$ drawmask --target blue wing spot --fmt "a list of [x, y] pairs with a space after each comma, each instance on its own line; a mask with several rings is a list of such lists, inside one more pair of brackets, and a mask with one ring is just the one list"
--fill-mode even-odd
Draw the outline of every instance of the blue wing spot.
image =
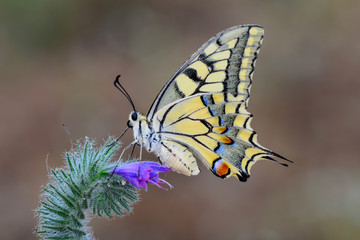
[[201, 96], [201, 100], [205, 106], [208, 106], [210, 104], [208, 100], [207, 100], [205, 96]]
[[220, 126], [224, 126], [224, 119], [220, 117]]
[[225, 151], [224, 147], [220, 144], [215, 151], [216, 153], [220, 154], [225, 152]]
[[211, 115], [212, 116], [216, 115], [215, 114], [214, 110], [210, 108], [208, 108]]

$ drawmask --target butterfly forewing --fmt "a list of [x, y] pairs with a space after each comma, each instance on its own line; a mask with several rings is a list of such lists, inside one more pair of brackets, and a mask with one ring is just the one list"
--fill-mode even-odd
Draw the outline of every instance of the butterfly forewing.
[[207, 42], [177, 71], [160, 92], [149, 111], [147, 118], [151, 122], [155, 113], [160, 109], [168, 104], [180, 99], [196, 94], [222, 92], [230, 93], [240, 100], [248, 100], [250, 88], [256, 58], [260, 48], [263, 36], [263, 28], [256, 25], [244, 25], [230, 28], [218, 34]]

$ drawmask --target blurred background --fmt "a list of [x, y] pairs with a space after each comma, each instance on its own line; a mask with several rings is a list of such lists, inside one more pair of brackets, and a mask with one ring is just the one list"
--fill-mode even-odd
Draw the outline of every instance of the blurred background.
[[[360, 162], [359, 156], [360, 126], [360, 83], [359, 79], [360, 39], [360, 1], [345, 0], [291, 1], [286, 0], [264, 1], [215, 0], [131, 1], [1, 0], [0, 9], [0, 181], [1, 192], [0, 239], [34, 239], [33, 231], [35, 227], [34, 209], [38, 207], [41, 188], [48, 181], [46, 159], [50, 168], [63, 166], [63, 152], [70, 149], [70, 141], [61, 123], [66, 125], [74, 139], [89, 137], [98, 139], [99, 144], [110, 135], [117, 136], [124, 130], [131, 107], [124, 97], [112, 86], [115, 75], [122, 74], [121, 82], [133, 98], [137, 108], [145, 114], [160, 89], [185, 60], [213, 35], [231, 26], [250, 23], [262, 25], [265, 29], [265, 36], [255, 72], [249, 109], [255, 116], [251, 126], [259, 133], [259, 143], [296, 162], [288, 168], [269, 162], [258, 162], [252, 169], [252, 175], [247, 183], [241, 183], [235, 178], [224, 180], [216, 177], [202, 166], [200, 175], [190, 178], [172, 172], [162, 176], [176, 188], [170, 191], [164, 191], [155, 187], [141, 193], [142, 201], [134, 207], [134, 214], [110, 220], [94, 218], [91, 223], [97, 239], [349, 239], [358, 239], [360, 232]], [[132, 142], [132, 134], [128, 133], [123, 139], [124, 144]], [[144, 159], [157, 161], [153, 154], [146, 154]]]

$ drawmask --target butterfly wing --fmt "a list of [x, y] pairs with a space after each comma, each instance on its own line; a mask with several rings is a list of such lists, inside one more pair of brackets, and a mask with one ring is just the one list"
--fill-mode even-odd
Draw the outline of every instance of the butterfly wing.
[[[197, 155], [212, 172], [219, 177], [224, 178], [232, 176], [238, 177], [240, 181], [245, 181], [250, 175], [250, 169], [255, 162], [262, 159], [273, 160], [273, 157], [278, 157], [286, 159], [275, 153], [261, 146], [257, 141], [257, 135], [250, 126], [252, 116], [246, 109], [246, 100], [239, 100], [228, 93], [216, 93], [214, 94], [199, 94], [182, 99], [168, 105], [159, 110], [155, 115], [153, 125], [155, 132], [159, 133], [163, 141], [170, 142], [175, 142], [185, 146]], [[190, 165], [193, 161], [192, 155], [188, 163], [184, 156], [182, 162]], [[177, 171], [176, 167], [168, 166]]]
[[256, 25], [240, 25], [228, 29], [221, 32], [209, 40], [196, 52], [188, 59], [185, 63], [173, 76], [162, 89], [153, 103], [147, 116], [148, 121], [151, 122], [156, 112], [160, 109], [168, 104], [180, 99], [193, 95], [201, 93], [227, 92], [246, 101], [249, 97], [250, 86], [252, 81], [252, 75], [255, 63], [261, 44], [263, 37], [263, 28]]
[[195, 153], [212, 172], [219, 177], [224, 178], [235, 176], [244, 182], [250, 175], [250, 169], [254, 162], [261, 159], [274, 160], [273, 157], [285, 158], [261, 146], [257, 141], [257, 136], [250, 126], [252, 115], [246, 111], [247, 107], [254, 68], [263, 37], [263, 28], [255, 25], [245, 25], [231, 28], [220, 33], [207, 42], [177, 71], [160, 92], [153, 104], [147, 116], [148, 122], [152, 124], [155, 133], [159, 134], [162, 147], [159, 156], [163, 162], [174, 170], [189, 175], [194, 175], [198, 173], [197, 166], [193, 156], [188, 149]]

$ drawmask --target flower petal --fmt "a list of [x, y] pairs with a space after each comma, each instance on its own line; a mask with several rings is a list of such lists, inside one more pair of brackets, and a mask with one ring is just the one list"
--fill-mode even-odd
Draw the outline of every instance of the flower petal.
[[121, 176], [134, 186], [139, 189], [141, 187], [145, 188], [147, 192], [148, 184], [153, 184], [161, 188], [166, 189], [159, 184], [165, 183], [172, 188], [170, 184], [164, 180], [159, 178], [159, 172], [167, 172], [171, 171], [169, 168], [156, 162], [145, 161], [143, 162], [133, 162], [121, 165], [115, 168], [110, 170], [109, 173], [113, 173]]

